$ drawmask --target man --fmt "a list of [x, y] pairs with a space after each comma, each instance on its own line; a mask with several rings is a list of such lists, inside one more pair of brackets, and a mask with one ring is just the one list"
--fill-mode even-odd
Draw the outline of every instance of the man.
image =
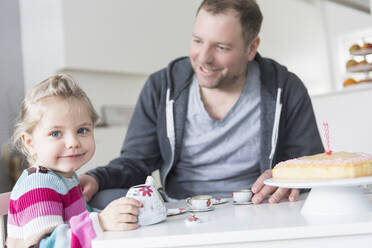
[[[288, 189], [265, 186], [263, 181], [271, 176], [271, 168], [278, 162], [296, 157], [323, 152], [323, 147], [319, 135], [310, 99], [306, 89], [298, 77], [274, 61], [260, 56], [257, 52], [260, 40], [258, 36], [262, 21], [262, 15], [258, 6], [254, 0], [204, 0], [198, 10], [190, 47], [190, 56], [173, 61], [166, 68], [151, 75], [143, 88], [136, 106], [119, 158], [113, 160], [106, 166], [95, 169], [80, 178], [84, 194], [88, 200], [99, 190], [114, 188], [127, 188], [145, 181], [146, 176], [159, 168], [163, 189], [168, 199], [181, 199], [192, 195], [211, 194], [217, 197], [229, 197], [233, 190], [252, 187], [254, 194], [252, 201], [257, 204], [270, 195], [268, 202], [275, 203], [286, 197], [291, 201], [296, 201], [300, 192], [296, 189]], [[110, 197], [115, 198], [111, 190]]]

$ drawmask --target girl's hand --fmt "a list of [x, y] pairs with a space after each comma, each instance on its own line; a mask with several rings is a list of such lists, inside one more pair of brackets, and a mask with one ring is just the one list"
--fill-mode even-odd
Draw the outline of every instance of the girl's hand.
[[98, 214], [99, 220], [101, 226], [104, 231], [122, 231], [133, 230], [138, 228], [137, 218], [138, 214], [138, 209], [143, 207], [142, 203], [132, 198], [123, 197], [113, 201], [103, 209], [101, 213]]

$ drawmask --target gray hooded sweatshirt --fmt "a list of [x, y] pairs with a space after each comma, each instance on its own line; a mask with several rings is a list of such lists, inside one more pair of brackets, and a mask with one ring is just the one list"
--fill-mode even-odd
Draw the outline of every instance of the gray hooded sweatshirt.
[[[188, 57], [183, 57], [173, 61], [165, 68], [150, 75], [142, 90], [135, 108], [119, 157], [111, 161], [108, 165], [96, 168], [87, 172], [98, 180], [100, 190], [112, 188], [128, 188], [135, 185], [144, 183], [146, 177], [159, 168], [164, 192], [167, 193], [167, 178], [179, 160], [183, 137], [187, 110], [190, 85], [192, 81], [194, 73]], [[261, 76], [261, 126], [260, 169], [261, 173], [282, 161], [302, 156], [320, 153], [324, 151], [317, 126], [310, 98], [304, 85], [296, 75], [288, 71], [285, 67], [270, 59], [263, 58], [258, 53], [254, 59], [259, 64]], [[179, 199], [185, 197], [184, 192], [173, 192], [170, 197]]]

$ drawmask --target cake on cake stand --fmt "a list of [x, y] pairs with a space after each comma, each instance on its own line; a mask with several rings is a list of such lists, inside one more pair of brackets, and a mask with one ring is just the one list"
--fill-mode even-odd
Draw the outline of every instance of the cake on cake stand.
[[299, 189], [306, 188], [312, 188], [301, 210], [301, 214], [307, 217], [315, 216], [319, 217], [326, 216], [334, 216], [336, 217], [341, 215], [358, 216], [363, 216], [368, 214], [372, 209], [372, 207], [359, 185], [372, 184], [372, 176], [362, 177], [346, 179], [319, 180], [317, 181], [301, 181], [278, 179], [271, 178], [264, 181], [265, 185], [287, 188], [295, 188]]

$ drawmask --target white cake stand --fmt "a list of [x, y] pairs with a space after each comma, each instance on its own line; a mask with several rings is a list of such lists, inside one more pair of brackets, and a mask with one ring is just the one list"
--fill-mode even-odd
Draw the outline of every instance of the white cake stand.
[[288, 188], [312, 188], [301, 210], [302, 215], [307, 216], [322, 216], [326, 215], [328, 216], [332, 215], [336, 216], [343, 215], [359, 215], [357, 216], [367, 215], [372, 209], [372, 207], [367, 198], [359, 186], [360, 185], [368, 184], [372, 183], [372, 176], [364, 177], [346, 179], [339, 179], [316, 181], [300, 181], [288, 180], [268, 179], [263, 182], [267, 185]]

